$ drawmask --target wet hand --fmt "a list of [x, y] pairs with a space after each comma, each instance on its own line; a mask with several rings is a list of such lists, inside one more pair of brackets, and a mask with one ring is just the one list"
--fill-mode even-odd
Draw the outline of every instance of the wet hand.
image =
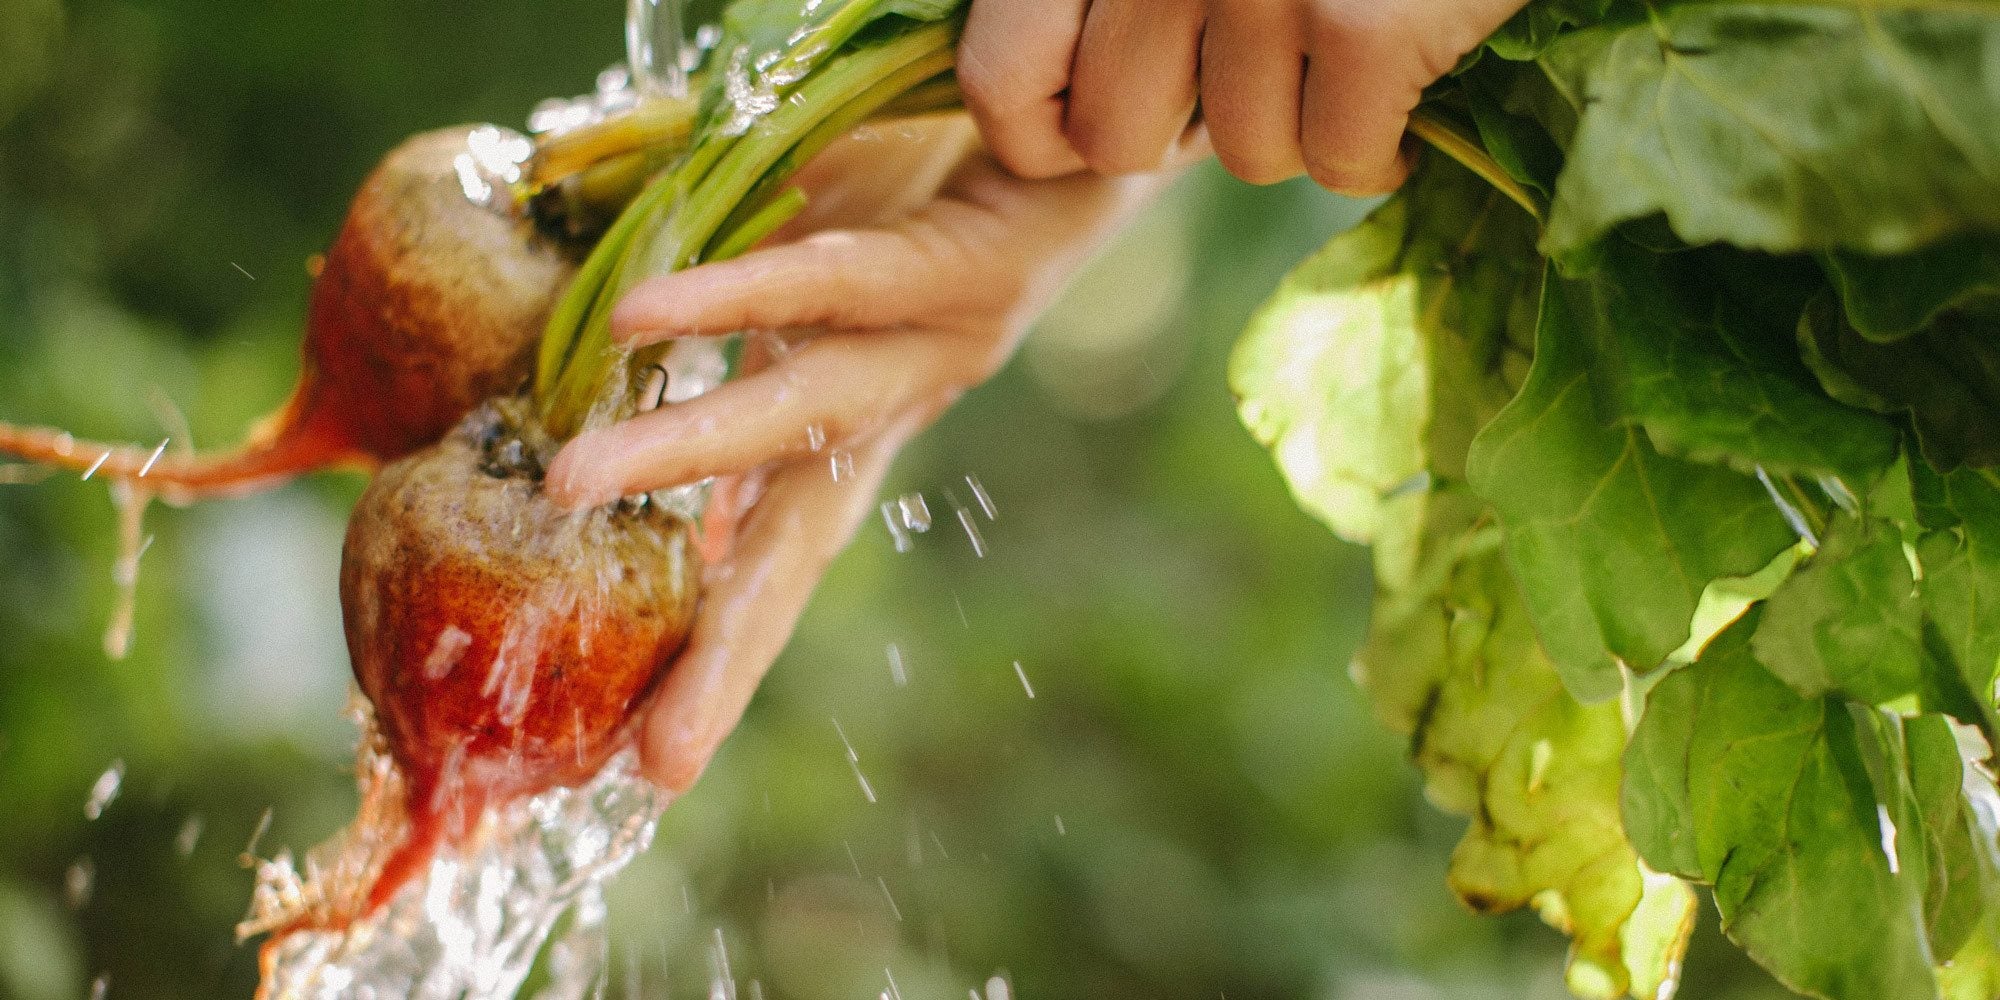
[[1016, 179], [983, 154], [973, 156], [950, 176], [938, 197], [890, 225], [823, 230], [728, 261], [654, 279], [635, 288], [613, 316], [614, 335], [631, 347], [685, 335], [743, 330], [776, 331], [752, 337], [767, 365], [704, 396], [577, 437], [554, 461], [546, 484], [557, 501], [578, 507], [711, 477], [739, 477], [746, 512], [728, 554], [708, 567], [703, 602], [687, 649], [667, 676], [641, 733], [642, 758], [652, 779], [677, 791], [690, 786], [737, 722], [764, 674], [782, 649], [821, 575], [870, 512], [894, 454], [966, 390], [991, 376], [1011, 355], [1028, 325], [1101, 241], [1169, 181], [1168, 174], [1109, 179], [1086, 176], [1036, 182]]
[[1424, 91], [1525, 4], [1525, 0], [974, 0], [961, 46], [958, 73], [969, 106], [999, 160], [1022, 177], [1056, 177], [1087, 168], [1114, 175], [1152, 170], [1184, 145], [1197, 109], [1222, 165], [1247, 182], [1273, 183], [1306, 173], [1330, 190], [1350, 194], [1386, 194], [1408, 176], [1404, 130]]

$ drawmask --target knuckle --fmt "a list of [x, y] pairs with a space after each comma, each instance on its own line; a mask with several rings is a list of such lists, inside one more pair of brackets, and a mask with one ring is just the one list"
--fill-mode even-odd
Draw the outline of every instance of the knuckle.
[[1266, 186], [1292, 179], [1302, 172], [1297, 164], [1278, 157], [1235, 150], [1218, 149], [1217, 156], [1223, 167], [1230, 173], [1246, 183], [1261, 186]]
[[956, 75], [966, 105], [976, 115], [988, 117], [1004, 113], [1017, 104], [1015, 78], [990, 56], [981, 54], [969, 46], [963, 46], [956, 69]]
[[1064, 131], [1071, 146], [1091, 170], [1101, 175], [1117, 175], [1142, 173], [1155, 168], [1164, 157], [1164, 149], [1149, 156], [1147, 144], [1132, 137], [1120, 135], [1092, 120], [1073, 121]]
[[1381, 3], [1377, 0], [1318, 0], [1307, 20], [1307, 34], [1317, 44], [1348, 50], [1358, 49], [1371, 50], [1391, 44], [1395, 36], [1400, 33], [1406, 5]]

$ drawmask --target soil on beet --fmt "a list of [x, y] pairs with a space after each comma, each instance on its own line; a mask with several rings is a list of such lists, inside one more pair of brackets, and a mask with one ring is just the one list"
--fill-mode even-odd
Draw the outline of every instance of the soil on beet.
[[550, 444], [524, 428], [525, 401], [507, 400], [479, 409], [441, 443], [385, 468], [359, 501], [350, 523], [340, 579], [346, 632], [355, 673], [406, 782], [411, 835], [390, 860], [369, 899], [372, 909], [421, 869], [438, 846], [467, 837], [485, 806], [586, 780], [630, 739], [634, 717], [686, 640], [697, 601], [699, 567], [687, 519], [656, 505], [625, 504], [572, 514], [543, 498], [538, 477]]

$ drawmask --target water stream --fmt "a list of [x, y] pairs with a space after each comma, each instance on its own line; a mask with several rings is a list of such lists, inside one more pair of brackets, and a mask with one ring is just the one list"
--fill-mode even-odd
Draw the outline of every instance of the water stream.
[[[516, 996], [546, 941], [568, 913], [568, 927], [548, 962], [551, 981], [540, 995], [549, 998], [589, 996], [604, 973], [602, 887], [650, 844], [657, 820], [670, 796], [636, 775], [636, 754], [629, 750], [614, 758], [590, 783], [578, 788], [559, 788], [490, 811], [467, 852], [440, 851], [423, 878], [415, 880], [379, 911], [338, 931], [282, 934], [264, 953], [262, 997], [277, 1000], [506, 1000]], [[280, 894], [299, 883], [288, 858], [263, 864], [258, 892]]]

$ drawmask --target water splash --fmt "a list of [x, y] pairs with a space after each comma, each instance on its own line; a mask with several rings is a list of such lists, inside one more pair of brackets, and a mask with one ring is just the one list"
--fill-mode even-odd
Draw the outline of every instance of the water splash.
[[626, 27], [627, 63], [635, 85], [642, 92], [652, 92], [674, 97], [685, 97], [687, 90], [687, 70], [681, 54], [684, 42], [682, 0], [629, 0]]
[[905, 687], [908, 683], [908, 675], [902, 651], [897, 644], [892, 643], [887, 646], [887, 655], [892, 681], [898, 687]]
[[488, 811], [463, 850], [441, 849], [426, 871], [377, 911], [332, 930], [282, 930], [302, 919], [334, 909], [379, 863], [385, 837], [362, 835], [396, 823], [368, 814], [371, 803], [395, 802], [401, 792], [377, 740], [364, 740], [364, 814], [348, 832], [306, 855], [303, 874], [285, 853], [258, 865], [258, 887], [239, 935], [278, 931], [263, 951], [262, 1000], [368, 1000], [393, 997], [417, 1000], [505, 1000], [516, 995], [543, 945], [568, 913], [567, 929], [550, 954], [554, 981], [537, 996], [546, 1000], [591, 996], [603, 981], [603, 885], [649, 845], [670, 795], [638, 776], [636, 751], [624, 750], [583, 787], [556, 789]]

